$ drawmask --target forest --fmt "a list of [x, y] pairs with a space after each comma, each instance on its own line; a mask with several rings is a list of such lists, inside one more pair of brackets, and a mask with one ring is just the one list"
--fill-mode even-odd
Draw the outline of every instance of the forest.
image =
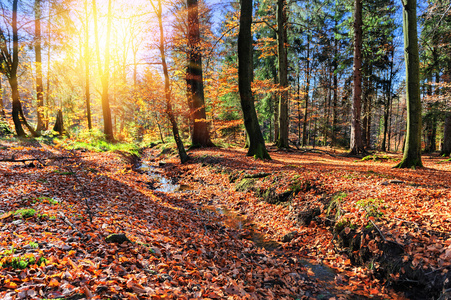
[[451, 295], [451, 192], [451, 111], [448, 104], [451, 76], [450, 34], [451, 28], [450, 0], [311, 0], [307, 1], [229, 0], [0, 0], [0, 299], [376, 299], [449, 299]]

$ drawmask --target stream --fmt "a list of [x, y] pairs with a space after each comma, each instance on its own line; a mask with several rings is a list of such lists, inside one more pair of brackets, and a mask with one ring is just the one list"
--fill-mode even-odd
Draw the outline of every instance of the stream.
[[[276, 251], [281, 245], [279, 242], [266, 238], [251, 221], [221, 206], [210, 205], [203, 209], [224, 216], [223, 223], [227, 226], [236, 230], [239, 232], [245, 232], [241, 236], [242, 238], [253, 241], [257, 247], [265, 248], [268, 251]], [[147, 174], [156, 184], [149, 183], [149, 188], [156, 191], [168, 193], [183, 192], [189, 192], [193, 190], [189, 185], [178, 184], [160, 174], [159, 169], [143, 162], [139, 169]], [[323, 293], [316, 298], [319, 299], [329, 299], [329, 297], [333, 297], [333, 291], [328, 291], [335, 286], [335, 277], [337, 274], [334, 270], [322, 264], [318, 264], [312, 260], [300, 259], [301, 264], [312, 271], [316, 275], [314, 276], [324, 288]]]

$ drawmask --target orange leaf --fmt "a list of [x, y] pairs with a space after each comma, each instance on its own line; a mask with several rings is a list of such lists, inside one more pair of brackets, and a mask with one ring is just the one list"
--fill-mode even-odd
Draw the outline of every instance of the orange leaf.
[[52, 278], [48, 285], [50, 287], [58, 287], [59, 285], [59, 281], [54, 278]]
[[12, 215], [12, 211], [10, 211], [10, 212], [2, 214], [0, 217], [0, 219], [4, 219], [7, 218]]
[[6, 288], [15, 289], [17, 288], [17, 284], [13, 282], [7, 281], [9, 282], [5, 282], [4, 287]]

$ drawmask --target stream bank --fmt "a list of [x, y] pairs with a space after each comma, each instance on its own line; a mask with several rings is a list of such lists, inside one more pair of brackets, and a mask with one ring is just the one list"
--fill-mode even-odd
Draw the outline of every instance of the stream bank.
[[[352, 284], [354, 290], [363, 290], [365, 295], [373, 297], [391, 298], [384, 295], [402, 298], [402, 294], [410, 299], [434, 299], [446, 295], [447, 277], [446, 270], [443, 274], [432, 268], [413, 268], [413, 256], [407, 256], [391, 242], [385, 242], [377, 229], [388, 230], [380, 226], [377, 219], [373, 221], [376, 225], [366, 230], [359, 230], [352, 225], [336, 228], [337, 221], [328, 213], [335, 208], [329, 208], [334, 196], [342, 192], [332, 191], [327, 187], [331, 184], [325, 181], [329, 173], [320, 172], [307, 165], [293, 163], [281, 164], [280, 156], [272, 161], [257, 162], [244, 156], [238, 157], [238, 152], [217, 149], [192, 152], [192, 159], [187, 165], [179, 165], [174, 160], [168, 159], [163, 171], [181, 182], [194, 182], [195, 189], [202, 191], [199, 201], [206, 206], [213, 201], [253, 223], [264, 236], [281, 244], [280, 249], [330, 266], [339, 272], [335, 277], [334, 284], [340, 286]], [[362, 182], [367, 177], [382, 177], [382, 187], [398, 180], [387, 181], [386, 175], [366, 169]], [[356, 241], [363, 238], [365, 242], [373, 239], [378, 243], [364, 244]], [[354, 174], [344, 173], [345, 179], [354, 178]], [[326, 161], [317, 155], [317, 161]], [[339, 189], [343, 191], [356, 192], [348, 189]], [[384, 255], [375, 255], [379, 250]], [[334, 166], [330, 174], [337, 171]]]
[[[343, 299], [366, 299], [367, 297], [359, 293], [355, 294], [348, 291], [343, 291], [343, 285], [346, 283], [342, 281], [343, 276], [339, 275], [335, 270], [321, 263], [321, 260], [314, 259], [300, 256], [298, 251], [290, 251], [284, 246], [290, 241], [299, 236], [297, 233], [293, 232], [286, 234], [283, 239], [278, 241], [261, 230], [252, 217], [247, 216], [240, 208], [243, 204], [232, 206], [228, 206], [226, 202], [221, 201], [217, 193], [213, 193], [208, 196], [214, 195], [211, 199], [206, 201], [202, 196], [206, 190], [211, 191], [215, 187], [224, 192], [225, 187], [217, 184], [211, 185], [200, 177], [193, 181], [186, 180], [183, 173], [174, 173], [173, 166], [171, 163], [161, 162], [156, 163], [152, 158], [150, 161], [144, 161], [139, 168], [139, 172], [144, 172], [149, 176], [148, 188], [157, 192], [179, 195], [179, 197], [195, 194], [200, 197], [199, 202], [195, 205], [204, 213], [216, 215], [221, 221], [220, 227], [226, 227], [232, 230], [232, 236], [235, 238], [248, 240], [253, 242], [256, 247], [264, 249], [273, 255], [296, 261], [302, 264], [308, 271], [308, 275], [322, 291], [315, 299], [327, 299], [340, 296]], [[315, 189], [314, 185], [307, 184], [306, 189], [310, 190]], [[208, 223], [204, 225], [210, 230], [216, 227]], [[270, 196], [278, 198], [276, 191], [272, 190]], [[260, 174], [252, 178], [265, 178], [264, 174]], [[162, 174], [177, 174], [170, 178]], [[380, 299], [376, 296], [371, 298], [376, 299]]]

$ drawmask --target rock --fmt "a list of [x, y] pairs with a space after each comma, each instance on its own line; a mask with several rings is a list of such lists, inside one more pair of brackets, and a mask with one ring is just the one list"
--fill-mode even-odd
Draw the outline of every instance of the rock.
[[403, 184], [404, 182], [400, 180], [390, 180], [389, 183], [394, 184]]
[[18, 219], [18, 220], [13, 221], [12, 224], [14, 225], [18, 225], [24, 222], [23, 221], [23, 220]]
[[308, 226], [313, 219], [314, 218], [319, 215], [321, 214], [321, 212], [320, 208], [316, 207], [317, 208], [310, 208], [303, 211], [299, 213], [296, 219], [297, 219], [297, 223], [302, 226]]
[[158, 274], [157, 277], [160, 282], [168, 281], [172, 281], [173, 278], [171, 278], [173, 277], [167, 274]]
[[125, 234], [111, 234], [105, 238], [105, 241], [109, 243], [116, 243], [120, 244], [126, 242], [132, 243], [126, 236]]
[[242, 177], [245, 178], [263, 178], [268, 176], [272, 174], [264, 172], [258, 172], [260, 173], [252, 174], [246, 174]]
[[298, 232], [296, 231], [292, 231], [294, 232], [291, 232], [283, 236], [282, 241], [283, 243], [287, 243], [292, 241], [294, 238], [298, 236]]
[[159, 248], [153, 247], [149, 249], [151, 250], [150, 251], [157, 256], [160, 257], [162, 256], [162, 253]]

